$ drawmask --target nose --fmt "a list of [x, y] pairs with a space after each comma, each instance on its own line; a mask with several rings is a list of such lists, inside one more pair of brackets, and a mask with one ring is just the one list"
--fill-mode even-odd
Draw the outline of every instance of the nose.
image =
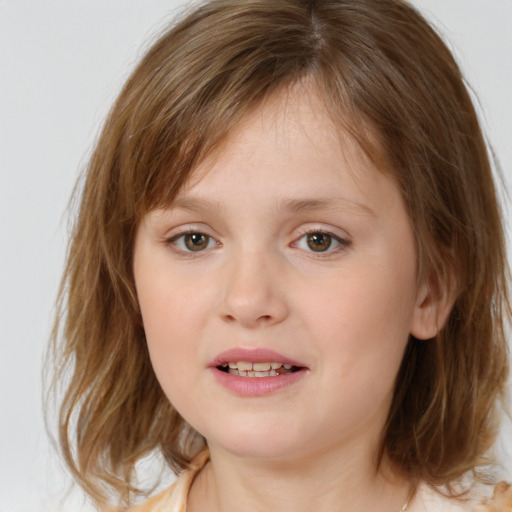
[[220, 308], [220, 314], [223, 320], [230, 323], [237, 323], [243, 327], [251, 329], [279, 324], [288, 316], [289, 310], [283, 283], [283, 271], [278, 262], [269, 255], [265, 255], [260, 252], [242, 253], [235, 261], [231, 260], [226, 263], [226, 271], [223, 276], [224, 280]]

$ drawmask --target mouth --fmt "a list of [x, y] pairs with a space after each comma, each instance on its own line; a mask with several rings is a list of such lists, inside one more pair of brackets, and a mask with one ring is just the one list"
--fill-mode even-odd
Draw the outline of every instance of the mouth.
[[301, 370], [301, 367], [290, 364], [278, 362], [260, 362], [238, 361], [229, 361], [216, 366], [219, 371], [235, 376], [251, 378], [256, 378], [277, 377], [283, 375], [287, 375]]
[[240, 347], [228, 350], [218, 355], [209, 365], [217, 382], [230, 392], [238, 396], [254, 397], [274, 394], [295, 386], [306, 378], [309, 373], [309, 368], [301, 363], [269, 349]]

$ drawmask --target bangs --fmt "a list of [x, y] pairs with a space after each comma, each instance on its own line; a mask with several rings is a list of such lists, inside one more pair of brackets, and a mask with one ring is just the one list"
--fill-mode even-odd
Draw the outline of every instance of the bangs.
[[[250, 2], [235, 9], [221, 11], [221, 2], [203, 7], [194, 27], [187, 27], [186, 20], [165, 35], [153, 46], [127, 83], [114, 109], [117, 127], [122, 131], [118, 144], [119, 184], [127, 217], [139, 219], [148, 211], [157, 207], [170, 204], [186, 181], [192, 169], [218, 146], [246, 113], [258, 103], [278, 89], [297, 82], [314, 70], [318, 57], [319, 40], [309, 34], [307, 12], [299, 4], [295, 10], [288, 9], [280, 15], [278, 6], [275, 20], [268, 19], [268, 5], [257, 10], [257, 3]], [[212, 42], [205, 54], [204, 33], [211, 32], [211, 24], [223, 27], [217, 35], [223, 45]], [[266, 24], [272, 37], [260, 28]], [[105, 130], [112, 133], [112, 125]], [[146, 77], [141, 84], [140, 76]]]

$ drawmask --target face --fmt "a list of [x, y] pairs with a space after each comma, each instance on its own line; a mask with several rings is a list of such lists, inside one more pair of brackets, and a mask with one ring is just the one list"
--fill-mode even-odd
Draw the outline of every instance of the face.
[[134, 257], [134, 274], [151, 360], [165, 394], [181, 414], [213, 446], [244, 457], [281, 459], [313, 456], [321, 450], [341, 450], [348, 446], [376, 446], [390, 406], [395, 380], [409, 335], [422, 321], [422, 302], [417, 293], [417, 258], [412, 230], [399, 191], [391, 179], [374, 168], [357, 145], [333, 127], [323, 104], [313, 91], [301, 91], [267, 101], [243, 120], [219, 151], [196, 168], [190, 181], [169, 208], [150, 211], [138, 227]]

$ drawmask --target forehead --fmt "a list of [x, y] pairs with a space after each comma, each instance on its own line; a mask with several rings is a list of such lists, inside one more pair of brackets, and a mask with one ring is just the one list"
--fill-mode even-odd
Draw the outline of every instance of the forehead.
[[296, 169], [295, 179], [288, 183], [289, 189], [300, 188], [305, 175], [318, 174], [318, 185], [325, 185], [328, 191], [330, 184], [340, 178], [340, 171], [357, 186], [362, 178], [370, 176], [374, 178], [376, 173], [384, 177], [384, 173], [349, 131], [350, 121], [347, 115], [340, 123], [336, 124], [316, 86], [297, 84], [265, 99], [244, 116], [215, 149], [192, 170], [186, 183], [176, 200], [194, 189], [207, 191], [216, 174], [223, 174], [226, 180], [226, 168], [233, 168], [239, 171], [230, 173], [230, 181], [237, 181], [255, 186], [278, 187], [283, 179], [289, 179], [289, 174], [284, 169]]
[[283, 208], [301, 210], [327, 208], [342, 200], [346, 208], [373, 215], [374, 209], [369, 203], [374, 203], [381, 207], [388, 207], [389, 201], [400, 200], [394, 182], [378, 168], [352, 136], [340, 126], [336, 125], [317, 89], [301, 85], [281, 92], [268, 98], [247, 114], [228, 135], [217, 148], [192, 171], [188, 181], [170, 205], [200, 210], [207, 204], [218, 210], [222, 202], [237, 204], [246, 210], [257, 198], [261, 206], [264, 201], [270, 209]]

